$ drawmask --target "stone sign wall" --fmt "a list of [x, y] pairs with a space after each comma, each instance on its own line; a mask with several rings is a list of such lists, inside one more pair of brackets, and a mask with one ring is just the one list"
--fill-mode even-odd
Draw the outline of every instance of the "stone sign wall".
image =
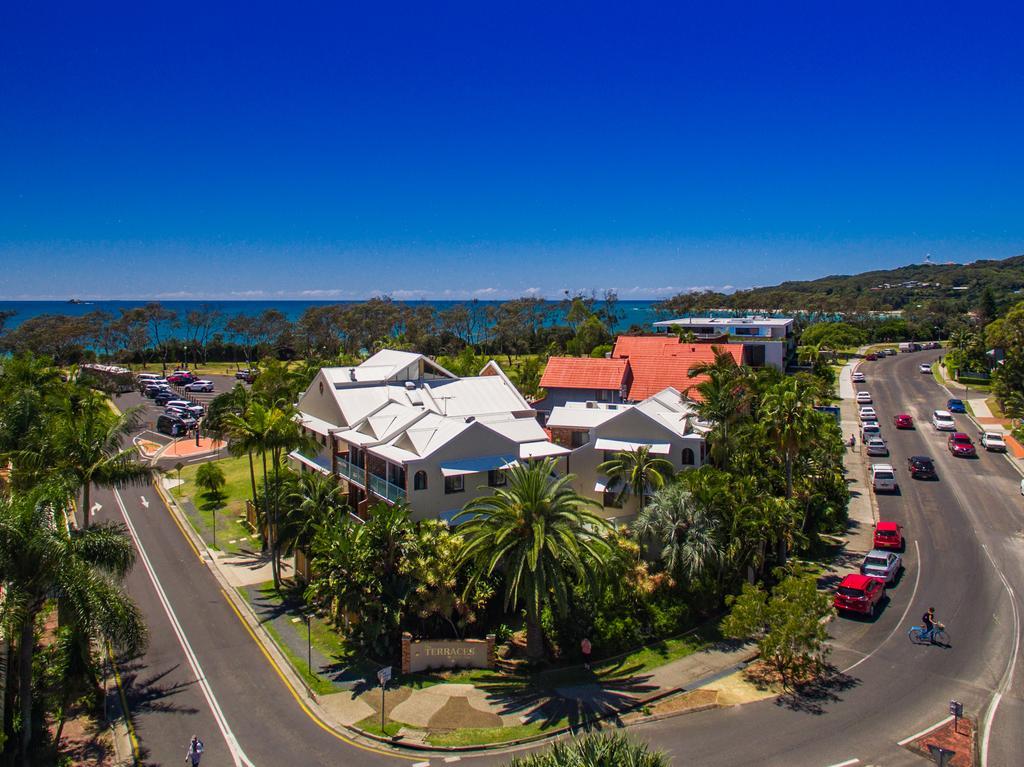
[[470, 668], [495, 668], [495, 635], [489, 635], [483, 640], [476, 639], [462, 640], [413, 640], [412, 635], [404, 632], [402, 638], [402, 673], [411, 673], [431, 669]]

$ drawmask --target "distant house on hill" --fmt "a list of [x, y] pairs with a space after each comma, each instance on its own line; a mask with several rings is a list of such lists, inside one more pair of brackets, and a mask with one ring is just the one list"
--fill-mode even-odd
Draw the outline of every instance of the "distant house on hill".
[[742, 345], [744, 363], [752, 367], [771, 366], [783, 371], [795, 348], [794, 322], [791, 318], [754, 316], [742, 317], [692, 317], [667, 320], [653, 323], [657, 333], [673, 333], [681, 330], [690, 332], [698, 343], [722, 343]]

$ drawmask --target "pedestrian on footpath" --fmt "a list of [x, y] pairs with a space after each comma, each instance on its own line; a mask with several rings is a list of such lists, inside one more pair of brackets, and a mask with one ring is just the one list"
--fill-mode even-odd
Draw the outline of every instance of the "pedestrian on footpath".
[[186, 764], [191, 763], [192, 767], [199, 767], [201, 758], [204, 751], [204, 746], [202, 741], [194, 734], [188, 747], [185, 759]]
[[592, 647], [590, 640], [586, 637], [584, 637], [581, 642], [581, 651], [583, 656], [585, 669], [590, 670], [590, 662]]

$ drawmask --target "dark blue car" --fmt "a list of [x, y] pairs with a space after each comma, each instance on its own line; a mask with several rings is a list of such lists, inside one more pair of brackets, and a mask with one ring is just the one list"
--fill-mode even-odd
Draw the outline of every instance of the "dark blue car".
[[965, 403], [960, 399], [952, 398], [947, 401], [946, 409], [952, 413], [967, 413]]

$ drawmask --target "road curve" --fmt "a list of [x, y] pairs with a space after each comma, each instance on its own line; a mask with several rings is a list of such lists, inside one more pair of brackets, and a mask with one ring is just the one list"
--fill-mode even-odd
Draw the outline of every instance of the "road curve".
[[[911, 765], [921, 763], [896, 743], [943, 718], [950, 698], [964, 702], [967, 713], [989, 722], [988, 765], [1015, 765], [1023, 752], [1022, 664], [1009, 668], [1019, 643], [1019, 623], [1010, 593], [1024, 593], [1024, 513], [1017, 472], [1002, 456], [983, 454], [976, 460], [954, 459], [945, 449], [945, 436], [932, 431], [927, 414], [944, 403], [947, 395], [930, 377], [917, 373], [917, 365], [937, 355], [917, 352], [863, 366], [889, 444], [903, 493], [879, 498], [880, 516], [903, 522], [909, 535], [905, 572], [878, 621], [836, 620], [830, 627], [835, 646], [832, 662], [849, 672], [841, 684], [818, 699], [793, 705], [771, 701], [700, 713], [636, 727], [631, 732], [674, 755], [678, 764], [707, 765], [765, 764], [823, 766], [858, 760], [860, 764]], [[203, 767], [298, 764], [377, 765], [428, 761], [426, 757], [367, 750], [328, 731], [305, 712], [229, 603], [206, 564], [198, 557], [152, 488], [127, 488], [118, 494], [98, 489], [99, 518], [129, 521], [140, 548], [140, 563], [128, 577], [128, 588], [147, 616], [152, 637], [148, 653], [121, 666], [145, 765], [179, 764], [191, 733], [198, 732], [208, 746]], [[907, 641], [906, 631], [928, 605], [934, 605], [953, 636], [952, 648], [915, 647]], [[914, 482], [905, 474], [906, 455], [931, 454], [940, 472], [939, 482]], [[884, 424], [901, 410], [913, 413], [919, 429], [899, 432]], [[502, 763], [501, 755], [463, 756], [461, 761], [482, 765]], [[974, 434], [965, 416], [957, 416], [961, 429]]]

